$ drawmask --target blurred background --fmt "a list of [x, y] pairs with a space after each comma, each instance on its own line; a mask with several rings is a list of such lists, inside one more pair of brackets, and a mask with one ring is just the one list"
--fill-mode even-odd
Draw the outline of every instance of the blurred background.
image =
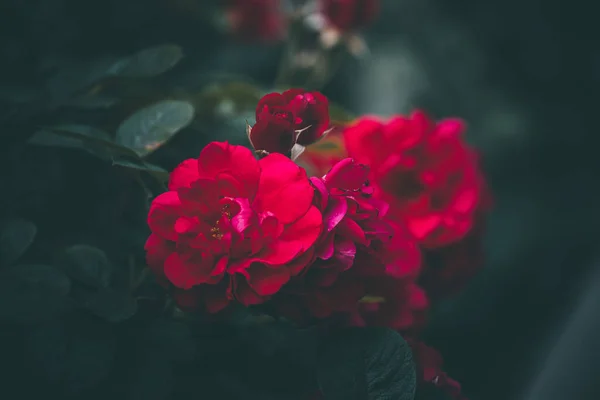
[[[463, 293], [439, 306], [426, 337], [444, 356], [447, 373], [462, 383], [465, 393], [473, 400], [518, 399], [555, 400], [600, 398], [600, 346], [597, 333], [600, 328], [600, 186], [596, 108], [600, 102], [600, 55], [595, 39], [600, 33], [594, 12], [584, 12], [584, 1], [488, 0], [384, 0], [379, 18], [363, 33], [371, 54], [362, 58], [345, 57], [337, 72], [322, 90], [330, 99], [356, 115], [406, 113], [419, 106], [436, 117], [457, 116], [468, 121], [468, 140], [480, 149], [495, 202], [486, 240], [486, 266]], [[208, 83], [242, 76], [265, 88], [272, 87], [284, 49], [281, 43], [246, 42], [222, 33], [206, 0], [1, 0], [0, 5], [0, 136], [5, 144], [18, 141], [19, 132], [29, 129], [22, 122], [38, 105], [62, 102], [68, 93], [86, 86], [96, 65], [154, 46], [170, 43], [182, 46], [184, 58], [176, 67], [150, 82], [135, 79], [126, 86], [106, 85], [103, 100], [109, 104], [114, 91], [129, 101], [115, 116], [96, 112], [103, 105], [79, 103], [77, 111], [61, 112], [61, 122], [73, 118], [111, 127], [136, 107], [173, 93], [193, 95]], [[184, 158], [196, 155], [205, 143], [214, 139], [245, 140], [238, 129], [253, 112], [232, 115], [213, 104], [222, 118], [212, 116], [194, 124], [172, 140], [172, 145], [153, 154], [153, 161], [169, 169]], [[48, 179], [47, 153], [29, 154], [28, 171], [18, 181]], [[25, 203], [4, 206], [30, 209], [50, 207], [35, 197], [48, 195], [22, 188]], [[15, 181], [9, 179], [2, 184], [4, 196], [11, 196]], [[3, 158], [4, 170], [15, 168], [11, 156]], [[78, 205], [54, 204], [57, 213]], [[81, 187], [95, 191], [89, 175]]]

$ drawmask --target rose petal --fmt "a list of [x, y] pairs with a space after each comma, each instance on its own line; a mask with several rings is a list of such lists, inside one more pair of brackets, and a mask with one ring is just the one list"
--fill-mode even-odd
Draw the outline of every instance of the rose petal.
[[332, 231], [342, 220], [345, 217], [348, 210], [348, 205], [346, 200], [347, 199], [339, 196], [331, 196], [329, 201], [328, 206], [324, 214], [324, 218], [323, 225], [326, 232]]
[[289, 269], [285, 267], [277, 268], [269, 268], [264, 265], [255, 263], [249, 269], [249, 274], [250, 278], [248, 281], [249, 286], [260, 296], [270, 296], [276, 293], [283, 285], [289, 281], [291, 275]]
[[184, 161], [180, 164], [171, 172], [169, 181], [168, 185], [168, 189], [172, 191], [185, 187], [189, 187], [192, 182], [199, 178], [198, 167], [198, 159], [189, 159]]
[[385, 149], [389, 149], [386, 144], [383, 132], [384, 125], [380, 121], [373, 118], [364, 117], [356, 123], [345, 128], [342, 133], [345, 147], [349, 157], [352, 157], [356, 162], [371, 166], [373, 169], [377, 166], [379, 161], [387, 157]]
[[366, 165], [356, 163], [352, 158], [346, 158], [335, 165], [324, 178], [324, 180], [328, 188], [333, 188], [352, 191], [355, 190], [359, 190], [364, 185], [367, 180], [369, 169]]
[[305, 250], [313, 245], [321, 233], [322, 229], [322, 216], [319, 210], [315, 206], [311, 206], [307, 213], [293, 224], [287, 226], [278, 240], [285, 241], [292, 241], [301, 242], [301, 250]]
[[257, 196], [253, 208], [260, 213], [272, 212], [281, 223], [288, 224], [296, 220], [305, 214], [310, 206], [314, 196], [314, 188], [310, 183], [305, 171], [288, 158], [281, 154], [271, 154], [260, 160], [261, 173]]
[[166, 259], [164, 268], [165, 275], [167, 278], [173, 285], [182, 289], [190, 289], [194, 286], [211, 281], [211, 272], [213, 269], [213, 259], [208, 257], [206, 258], [195, 258], [194, 261], [184, 260], [178, 253], [173, 253]]
[[174, 243], [165, 240], [156, 234], [151, 234], [145, 244], [144, 248], [146, 252], [146, 261], [149, 268], [156, 274], [159, 279], [165, 279], [164, 270], [164, 263], [167, 258], [175, 249]]
[[260, 118], [260, 115], [267, 106], [267, 108], [274, 106], [284, 106], [289, 102], [286, 98], [279, 93], [269, 93], [262, 97], [257, 104], [255, 116], [257, 122]]
[[177, 240], [178, 235], [174, 229], [176, 221], [181, 215], [181, 202], [177, 192], [171, 191], [162, 194], [156, 197], [151, 204], [147, 221], [151, 231], [164, 239], [173, 241]]
[[256, 193], [260, 174], [260, 168], [256, 159], [252, 153], [248, 148], [242, 146], [232, 145], [226, 142], [212, 142], [203, 149], [198, 160], [199, 177], [213, 179], [221, 174], [226, 174], [231, 176], [237, 180], [240, 190], [240, 196], [252, 199]]

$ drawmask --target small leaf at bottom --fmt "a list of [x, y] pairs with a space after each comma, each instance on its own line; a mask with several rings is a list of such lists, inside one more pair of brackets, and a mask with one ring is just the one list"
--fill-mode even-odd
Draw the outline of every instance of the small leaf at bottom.
[[416, 385], [416, 373], [410, 348], [399, 333], [389, 329], [381, 328], [350, 328], [333, 333], [321, 342], [318, 367], [318, 380], [325, 400], [410, 400], [414, 399]]

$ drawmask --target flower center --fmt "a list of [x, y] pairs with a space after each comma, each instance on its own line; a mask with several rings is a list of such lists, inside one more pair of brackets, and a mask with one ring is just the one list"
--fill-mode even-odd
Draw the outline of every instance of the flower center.
[[[221, 225], [221, 221], [222, 220], [218, 219], [210, 230], [211, 234], [211, 235], [214, 239], [221, 240], [224, 236], [224, 234], [220, 226]], [[221, 210], [221, 215], [225, 217], [230, 220], [232, 216], [232, 212], [230, 204], [227, 203], [222, 205]]]
[[228, 218], [229, 219], [231, 219], [232, 215], [229, 204], [224, 204], [221, 209], [222, 214]]
[[221, 240], [223, 237], [224, 236], [219, 227], [219, 221], [217, 221], [215, 225], [211, 229], [211, 235], [214, 239]]

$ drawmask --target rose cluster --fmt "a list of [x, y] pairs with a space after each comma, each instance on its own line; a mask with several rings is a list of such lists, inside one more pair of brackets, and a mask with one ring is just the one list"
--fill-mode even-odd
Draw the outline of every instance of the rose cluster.
[[[204, 148], [197, 159], [184, 160], [171, 174], [167, 192], [154, 199], [147, 219], [152, 233], [146, 244], [148, 265], [182, 309], [216, 313], [234, 303], [257, 306], [304, 325], [327, 319], [354, 326], [386, 326], [414, 336], [425, 318], [430, 301], [453, 292], [470, 278], [481, 263], [480, 238], [489, 200], [475, 152], [463, 141], [464, 123], [454, 118], [435, 123], [419, 110], [408, 117], [396, 116], [387, 121], [366, 116], [346, 127], [335, 137], [347, 158], [319, 153], [318, 164], [309, 145], [323, 139], [330, 128], [328, 101], [321, 93], [295, 89], [266, 95], [257, 103], [255, 124], [247, 129], [253, 150], [215, 141]], [[460, 393], [459, 386], [441, 371], [439, 363], [426, 346], [413, 339], [415, 352], [426, 355], [418, 360], [423, 381], [450, 388], [453, 394]], [[310, 178], [305, 169], [293, 162], [295, 148], [309, 146], [302, 161], [328, 169]]]

